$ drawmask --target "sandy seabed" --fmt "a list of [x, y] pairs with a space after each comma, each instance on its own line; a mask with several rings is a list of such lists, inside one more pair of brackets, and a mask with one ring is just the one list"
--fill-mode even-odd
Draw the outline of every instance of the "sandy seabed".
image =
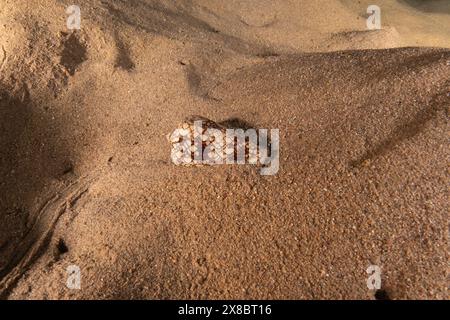
[[[0, 299], [375, 299], [376, 291], [367, 288], [367, 267], [374, 265], [381, 267], [382, 295], [390, 299], [448, 299], [449, 273], [448, 221], [449, 202], [450, 1], [377, 0], [382, 19], [382, 30], [366, 30], [367, 8], [373, 1], [328, 0], [242, 1], [187, 0], [81, 1], [81, 30], [71, 31], [66, 27], [68, 0], [0, 0]], [[251, 128], [280, 129], [280, 169], [275, 176], [262, 176], [257, 165], [175, 166], [171, 161], [171, 148], [166, 138], [184, 118], [197, 114], [221, 124], [241, 124]], [[69, 266], [77, 266], [81, 273], [81, 290], [66, 287]]]

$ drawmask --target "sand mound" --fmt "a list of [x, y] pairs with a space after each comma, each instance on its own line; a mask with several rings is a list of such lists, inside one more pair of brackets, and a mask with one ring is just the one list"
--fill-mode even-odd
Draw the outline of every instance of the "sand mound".
[[[65, 30], [65, 2], [41, 1], [34, 7], [28, 1], [1, 1], [0, 26], [0, 150], [0, 297], [5, 298], [253, 298], [373, 298], [374, 292], [366, 288], [367, 266], [375, 263], [383, 268], [383, 288], [391, 298], [446, 298], [448, 251], [448, 108], [450, 104], [450, 51], [446, 49], [397, 48], [410, 45], [449, 47], [449, 15], [439, 13], [448, 4], [434, 0], [428, 7], [415, 1], [380, 1], [387, 15], [382, 31], [365, 31], [365, 1], [359, 7], [348, 1], [285, 1], [282, 6], [271, 1], [133, 1], [85, 1], [82, 7], [82, 30], [73, 33]], [[263, 177], [256, 166], [175, 167], [170, 161], [170, 147], [165, 138], [183, 118], [196, 113], [220, 123], [235, 123], [254, 128], [280, 129], [281, 139], [280, 171], [274, 176]], [[78, 265], [82, 273], [82, 290], [69, 290], [65, 285], [69, 265]]]

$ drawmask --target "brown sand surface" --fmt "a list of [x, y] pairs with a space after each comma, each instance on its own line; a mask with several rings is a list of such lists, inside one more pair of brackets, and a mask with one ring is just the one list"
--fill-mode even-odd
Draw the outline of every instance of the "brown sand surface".
[[[376, 264], [382, 268], [382, 288], [390, 299], [448, 299], [449, 124], [450, 88], [450, 9], [449, 1], [378, 0], [383, 16], [383, 30], [366, 31], [366, 7], [373, 1], [321, 0], [310, 1], [118, 0], [113, 1], [83, 0], [81, 31], [67, 31], [65, 10], [71, 1], [37, 0], [0, 0], [0, 297], [12, 299], [268, 299], [374, 299], [374, 291], [367, 288], [367, 266]], [[195, 113], [221, 123], [244, 123], [254, 128], [280, 129], [280, 171], [275, 176], [262, 176], [253, 165], [179, 167], [172, 164], [167, 136], [182, 119]], [[67, 266], [78, 265], [82, 273], [82, 290], [67, 289]]]

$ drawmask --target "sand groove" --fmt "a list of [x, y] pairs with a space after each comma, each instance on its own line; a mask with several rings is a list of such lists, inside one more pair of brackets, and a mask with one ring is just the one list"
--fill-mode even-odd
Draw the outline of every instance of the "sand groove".
[[20, 278], [45, 251], [47, 246], [50, 242], [53, 231], [61, 216], [66, 212], [67, 208], [74, 206], [79, 199], [88, 191], [90, 185], [95, 179], [92, 177], [85, 177], [74, 182], [64, 189], [60, 191], [52, 198], [46, 201], [38, 212], [32, 215], [36, 217], [32, 226], [27, 232], [17, 248], [14, 256], [4, 268], [0, 272], [0, 298], [6, 298]]

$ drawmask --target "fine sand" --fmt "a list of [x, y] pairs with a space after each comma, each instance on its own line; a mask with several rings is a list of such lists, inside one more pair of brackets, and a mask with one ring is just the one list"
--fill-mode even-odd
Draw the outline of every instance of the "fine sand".
[[[376, 299], [448, 299], [449, 271], [448, 228], [449, 197], [450, 1], [376, 0], [382, 11], [382, 30], [366, 30], [367, 6], [375, 1], [329, 0], [152, 0], [85, 0], [81, 2], [81, 31], [67, 30], [65, 9], [73, 2], [64, 0], [0, 0], [0, 299]], [[257, 165], [175, 166], [170, 159], [171, 148], [165, 136], [189, 115], [199, 115], [220, 123], [280, 130], [280, 171], [274, 176], [261, 176]], [[382, 288], [378, 292], [367, 287], [369, 265], [381, 267]], [[67, 288], [68, 266], [77, 265], [81, 272], [81, 291]]]

